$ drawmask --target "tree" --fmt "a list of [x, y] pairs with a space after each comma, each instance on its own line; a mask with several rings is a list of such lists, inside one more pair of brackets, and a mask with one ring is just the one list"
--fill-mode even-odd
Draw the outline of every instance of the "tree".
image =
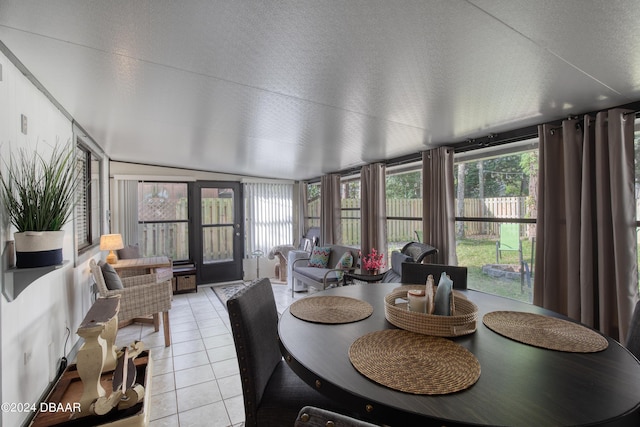
[[387, 199], [417, 199], [422, 197], [421, 191], [422, 181], [421, 171], [413, 171], [411, 172], [388, 175], [386, 182], [386, 195]]

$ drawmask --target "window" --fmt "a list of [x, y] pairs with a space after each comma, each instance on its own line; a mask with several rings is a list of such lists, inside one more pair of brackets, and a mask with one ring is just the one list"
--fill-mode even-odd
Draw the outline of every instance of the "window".
[[319, 182], [315, 183], [311, 183], [307, 184], [306, 214], [304, 220], [304, 233], [311, 227], [320, 227], [320, 222], [321, 186]]
[[78, 188], [78, 195], [75, 218], [77, 246], [79, 254], [83, 252], [92, 246], [98, 244], [101, 235], [100, 206], [100, 162], [97, 156], [78, 139], [76, 157], [78, 172], [82, 181]]
[[145, 257], [166, 255], [174, 261], [184, 261], [189, 260], [189, 208], [188, 183], [166, 182], [138, 182], [138, 239], [141, 255]]
[[536, 222], [538, 156], [537, 141], [509, 144], [509, 152], [502, 151], [498, 153], [485, 150], [478, 150], [457, 155], [454, 173], [454, 180], [456, 192], [456, 247], [458, 264], [468, 267], [469, 287], [487, 292], [528, 302], [532, 302], [533, 274]]
[[360, 246], [361, 240], [361, 221], [360, 217], [361, 197], [360, 188], [361, 186], [359, 174], [357, 177], [342, 178], [341, 183], [341, 244], [348, 246]]
[[422, 232], [422, 180], [421, 161], [410, 164], [387, 168], [386, 187], [387, 233], [387, 255], [393, 251], [399, 251], [407, 243], [413, 241], [423, 241]]
[[266, 254], [275, 246], [293, 243], [293, 184], [278, 183], [246, 182], [244, 186], [245, 211], [247, 226], [246, 234], [248, 243], [246, 257], [258, 250]]

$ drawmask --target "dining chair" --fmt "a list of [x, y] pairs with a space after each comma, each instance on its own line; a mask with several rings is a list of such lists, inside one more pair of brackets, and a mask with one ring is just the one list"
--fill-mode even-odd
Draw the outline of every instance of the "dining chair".
[[245, 426], [290, 426], [295, 423], [299, 409], [307, 405], [316, 406], [351, 415], [353, 411], [343, 408], [308, 385], [298, 377], [284, 361], [279, 348], [279, 341], [277, 329], [278, 315], [270, 280], [266, 278], [256, 280], [232, 296], [227, 302], [242, 384], [245, 410]]
[[402, 268], [402, 283], [407, 284], [425, 284], [428, 276], [433, 275], [436, 286], [443, 271], [453, 280], [453, 289], [463, 290], [467, 290], [467, 267], [435, 264], [403, 263]]
[[626, 347], [636, 358], [640, 360], [640, 299], [636, 304], [633, 313], [627, 338]]
[[294, 427], [324, 427], [328, 426], [339, 427], [377, 427], [377, 425], [373, 424], [340, 414], [321, 408], [310, 406], [306, 406], [301, 409], [295, 422]]

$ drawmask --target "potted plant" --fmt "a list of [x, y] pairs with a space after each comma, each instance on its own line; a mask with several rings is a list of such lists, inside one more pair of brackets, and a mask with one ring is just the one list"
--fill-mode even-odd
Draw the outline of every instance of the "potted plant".
[[71, 219], [75, 205], [77, 187], [80, 182], [72, 144], [61, 147], [57, 143], [48, 159], [37, 151], [31, 153], [21, 148], [16, 156], [11, 153], [9, 162], [4, 162], [6, 171], [0, 171], [0, 197], [8, 212], [9, 222], [18, 229], [15, 234], [16, 266], [22, 268], [47, 266], [61, 264], [64, 233], [61, 228]]

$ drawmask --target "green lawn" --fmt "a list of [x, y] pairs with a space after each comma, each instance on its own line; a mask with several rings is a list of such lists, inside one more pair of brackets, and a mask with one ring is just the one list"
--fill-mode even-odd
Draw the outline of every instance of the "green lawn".
[[[496, 263], [496, 249], [495, 240], [489, 237], [477, 239], [463, 239], [458, 241], [457, 249], [458, 265], [468, 267], [468, 287], [474, 289], [526, 302], [532, 302], [532, 285], [530, 289], [525, 281], [524, 293], [521, 290], [521, 283], [520, 279], [515, 280], [499, 279], [493, 278], [482, 272], [483, 265]], [[500, 264], [518, 264], [518, 254], [516, 250], [512, 252], [503, 252], [500, 260]], [[525, 239], [522, 243], [523, 247], [523, 259], [531, 266], [531, 242]]]

